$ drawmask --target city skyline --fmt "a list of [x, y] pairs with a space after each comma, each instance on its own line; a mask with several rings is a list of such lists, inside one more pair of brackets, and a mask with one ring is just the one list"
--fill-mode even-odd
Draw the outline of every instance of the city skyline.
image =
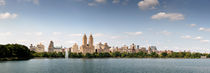
[[[123, 45], [122, 47], [114, 46], [110, 47], [108, 43], [101, 43], [101, 42], [97, 44], [94, 45], [94, 38], [92, 34], [91, 33], [89, 37], [87, 37], [84, 33], [82, 40], [82, 45], [78, 45], [76, 42], [72, 47], [67, 48], [65, 47], [60, 46], [62, 47], [56, 47], [54, 46], [54, 42], [52, 41], [50, 41], [50, 43], [48, 47], [44, 48], [46, 47], [42, 44], [41, 43], [36, 46], [33, 46], [33, 44], [30, 45], [29, 49], [32, 51], [39, 53], [47, 53], [45, 52], [52, 53], [68, 53], [66, 52], [71, 53], [82, 54], [86, 55], [86, 54], [103, 53], [117, 53], [115, 52], [124, 53], [141, 53], [139, 52], [150, 54], [155, 53], [161, 55], [163, 53], [171, 54], [175, 52], [176, 51], [168, 50], [158, 50], [156, 46], [148, 46], [148, 48], [137, 45], [133, 43], [130, 45]], [[181, 52], [188, 52], [188, 53], [191, 51], [178, 51]], [[47, 50], [45, 49], [47, 48]]]
[[209, 20], [208, 22], [210, 10], [208, 10], [210, 0], [200, 0], [202, 1], [190, 0], [186, 1], [180, 0], [170, 1], [172, 0], [58, 0], [0, 0], [0, 40], [0, 44], [17, 43], [26, 45], [42, 43], [47, 47], [52, 39], [55, 43], [55, 46], [59, 46], [70, 47], [75, 43], [82, 44], [81, 37], [85, 34], [93, 34], [94, 40], [94, 44], [98, 44], [100, 42], [104, 43], [107, 42], [111, 46], [117, 46], [130, 45], [133, 43], [143, 46], [147, 47], [152, 45], [156, 46], [160, 50], [167, 50], [180, 51], [189, 50], [193, 52], [203, 52], [210, 53], [210, 39], [209, 35], [210, 31]]

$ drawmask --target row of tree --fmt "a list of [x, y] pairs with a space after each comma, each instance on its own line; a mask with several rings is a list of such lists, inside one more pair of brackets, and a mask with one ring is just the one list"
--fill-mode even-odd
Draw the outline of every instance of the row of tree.
[[54, 52], [44, 52], [40, 53], [32, 52], [33, 57], [40, 57], [53, 58], [61, 58], [65, 56], [65, 54], [61, 52], [58, 53]]
[[[158, 54], [154, 52], [153, 52], [149, 54], [144, 52], [132, 53], [125, 53], [127, 52], [122, 53], [118, 52], [113, 52], [115, 53], [94, 53], [92, 54], [88, 53], [84, 54], [80, 53], [69, 53], [69, 58], [109, 58], [113, 57], [114, 58], [118, 57], [123, 58], [200, 58], [202, 56], [207, 56], [207, 58], [210, 58], [210, 54], [200, 53], [183, 52], [179, 52], [167, 53], [164, 52], [160, 54]], [[49, 58], [50, 57], [55, 58], [64, 57], [65, 55], [65, 54], [61, 52], [57, 53], [55, 52], [51, 53], [45, 52], [41, 53], [37, 53], [29, 50], [26, 46], [17, 44], [8, 44], [6, 45], [0, 45], [0, 58], [15, 58], [13, 57], [20, 58], [24, 58], [41, 57], [45, 57]]]
[[[180, 52], [166, 53], [164, 52], [160, 54], [158, 54], [154, 52], [153, 52], [149, 54], [144, 52], [132, 53], [125, 53], [127, 52], [122, 53], [118, 52], [113, 52], [115, 53], [94, 53], [92, 54], [88, 53], [84, 54], [80, 53], [69, 53], [69, 58], [200, 58], [202, 56], [208, 56], [206, 57], [210, 58], [210, 54], [195, 53], [185, 52]], [[65, 55], [66, 54], [59, 52], [61, 53], [50, 53], [44, 52], [42, 53], [33, 53], [33, 56], [36, 57], [49, 57], [47, 58], [52, 57], [56, 58], [59, 57], [64, 57]]]

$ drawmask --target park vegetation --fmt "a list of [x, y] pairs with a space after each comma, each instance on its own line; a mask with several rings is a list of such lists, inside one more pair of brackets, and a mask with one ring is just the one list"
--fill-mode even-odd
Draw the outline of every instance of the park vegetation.
[[[151, 54], [144, 52], [132, 53], [128, 53], [124, 52], [124, 53], [117, 52], [114, 52], [110, 53], [95, 53], [91, 54], [89, 53], [84, 54], [80, 53], [69, 53], [69, 58], [201, 58], [201, 56], [207, 56], [205, 57], [210, 58], [210, 54], [204, 53], [199, 53], [183, 52], [177, 52], [167, 53], [165, 52], [158, 54], [155, 52], [149, 53]], [[32, 51], [29, 50], [26, 46], [18, 44], [9, 44], [5, 45], [0, 45], [0, 61], [3, 60], [17, 60], [28, 59], [36, 57], [43, 58], [63, 58], [65, 57], [65, 53], [59, 52], [58, 53], [54, 52], [45, 52], [39, 53]]]
[[[207, 56], [207, 58], [210, 58], [210, 54], [197, 53], [185, 52], [180, 52], [166, 53], [164, 52], [160, 54], [158, 54], [154, 52], [153, 52], [149, 54], [144, 52], [132, 53], [125, 53], [127, 52], [122, 53], [118, 52], [113, 52], [115, 53], [94, 53], [92, 54], [88, 53], [84, 54], [80, 53], [69, 53], [69, 58], [201, 58], [201, 56]], [[65, 54], [60, 52], [58, 53], [54, 52], [52, 53], [44, 52], [42, 53], [33, 53], [34, 58], [35, 57], [39, 57], [54, 58], [64, 58], [65, 56]]]
[[24, 59], [25, 61], [25, 59], [29, 59], [33, 57], [30, 50], [28, 49], [29, 48], [23, 45], [17, 44], [8, 44], [6, 45], [0, 45], [0, 60], [20, 60]]

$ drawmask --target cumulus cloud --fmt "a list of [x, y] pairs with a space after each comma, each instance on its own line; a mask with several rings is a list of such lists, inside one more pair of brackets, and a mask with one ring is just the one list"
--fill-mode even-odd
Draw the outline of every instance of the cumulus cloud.
[[35, 32], [35, 35], [39, 36], [43, 35], [43, 32]]
[[198, 24], [190, 24], [189, 23], [190, 27], [194, 27]]
[[148, 8], [152, 9], [156, 8], [154, 7], [157, 6], [159, 4], [158, 0], [145, 0], [138, 2], [138, 4], [139, 8], [144, 9], [148, 9]]
[[88, 6], [95, 6], [99, 4], [106, 3], [106, 0], [95, 0], [92, 2], [88, 3]]
[[17, 17], [18, 15], [14, 13], [4, 12], [6, 13], [0, 13], [0, 20], [3, 19], [13, 19]]
[[33, 3], [37, 5], [39, 5], [39, 0], [33, 0]]
[[23, 34], [30, 36], [32, 35], [35, 36], [42, 36], [43, 34], [43, 32], [27, 32]]
[[131, 35], [141, 35], [143, 33], [141, 32], [125, 32], [126, 34]]
[[66, 41], [66, 43], [71, 44], [73, 44], [77, 42], [78, 41], [74, 41], [70, 40], [71, 41]]
[[130, 0], [124, 0], [123, 2], [122, 0], [122, 5], [127, 5], [129, 1]]
[[201, 40], [201, 42], [205, 43], [209, 43], [210, 41], [210, 40]]
[[120, 3], [120, 0], [113, 0], [112, 3]]
[[28, 2], [32, 3], [36, 5], [39, 5], [40, 4], [39, 0], [17, 0], [20, 2]]
[[97, 33], [92, 36], [97, 37], [101, 37], [106, 35], [102, 33], [101, 33]]
[[0, 6], [5, 6], [6, 4], [5, 0], [0, 0]]
[[111, 39], [119, 39], [123, 37], [120, 36], [111, 36]]
[[198, 40], [202, 40], [202, 37], [200, 36], [198, 36], [192, 39]]
[[63, 33], [59, 32], [54, 32], [51, 34], [56, 35], [61, 35]]
[[207, 28], [201, 27], [200, 26], [199, 31], [203, 31], [210, 32], [210, 28]]
[[2, 32], [1, 31], [0, 36], [8, 36], [12, 35], [12, 32]]
[[210, 41], [208, 40], [202, 38], [204, 37], [199, 36], [195, 37], [189, 36], [191, 35], [187, 35], [185, 36], [181, 36], [181, 38], [188, 39], [197, 40], [203, 43], [209, 43]]
[[177, 20], [184, 20], [184, 15], [179, 13], [170, 13], [160, 12], [156, 14], [151, 17], [153, 19], [158, 19], [159, 20], [161, 19], [165, 19], [174, 20], [172, 21]]
[[163, 31], [159, 32], [164, 35], [170, 35], [172, 33], [166, 30]]
[[182, 36], [180, 37], [186, 39], [190, 39], [193, 38], [189, 35], [184, 35], [186, 36]]
[[94, 3], [88, 3], [88, 6], [96, 6], [98, 4]]
[[81, 37], [83, 35], [81, 34], [71, 34], [68, 36], [75, 37]]
[[96, 3], [105, 3], [107, 1], [105, 0], [95, 0]]
[[73, 0], [76, 1], [81, 2], [85, 0]]

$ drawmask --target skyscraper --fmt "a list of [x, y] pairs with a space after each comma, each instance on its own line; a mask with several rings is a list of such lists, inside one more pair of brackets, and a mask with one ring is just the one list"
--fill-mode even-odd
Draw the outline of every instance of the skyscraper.
[[83, 37], [82, 44], [83, 46], [87, 46], [87, 38], [85, 33]]
[[54, 42], [52, 41], [51, 40], [48, 48], [48, 52], [54, 52]]
[[83, 42], [82, 45], [81, 47], [80, 45], [80, 52], [84, 54], [89, 53], [94, 53], [95, 49], [93, 43], [93, 37], [94, 36], [90, 35], [88, 45], [87, 43], [87, 39], [86, 34], [84, 34], [82, 42]]
[[93, 38], [92, 33], [89, 38], [89, 43], [88, 43], [91, 48], [93, 45]]
[[80, 52], [78, 50], [78, 45], [75, 43], [71, 49], [71, 52], [76, 53]]

